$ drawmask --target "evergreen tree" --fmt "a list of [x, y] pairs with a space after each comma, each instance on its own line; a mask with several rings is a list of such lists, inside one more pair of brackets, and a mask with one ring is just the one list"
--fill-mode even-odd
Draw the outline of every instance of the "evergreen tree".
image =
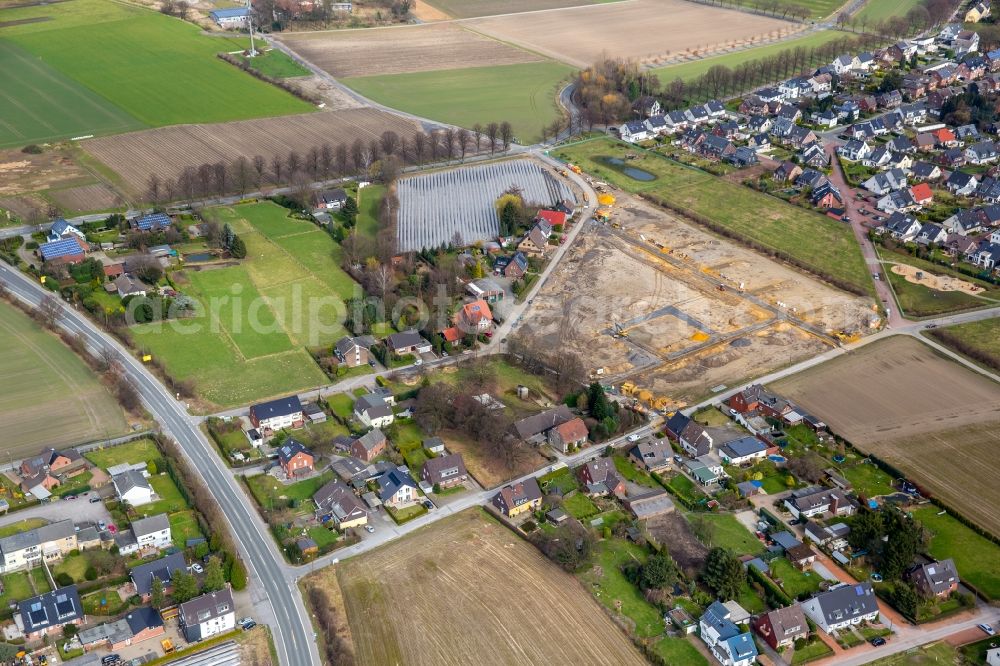
[[241, 559], [238, 558], [234, 560], [231, 572], [230, 581], [233, 591], [240, 591], [246, 588], [247, 584], [247, 571]]
[[221, 240], [223, 249], [231, 250], [233, 242], [236, 236], [230, 225], [226, 223], [223, 228], [222, 238]]
[[173, 572], [172, 581], [173, 591], [172, 595], [174, 600], [178, 603], [183, 603], [197, 596], [198, 594], [198, 584], [195, 577], [192, 573], [178, 569]]
[[588, 388], [588, 399], [591, 415], [596, 419], [601, 421], [614, 416], [614, 410], [610, 404], [603, 388], [598, 382], [593, 382]]
[[640, 586], [644, 589], [659, 589], [672, 584], [677, 580], [678, 570], [672, 558], [667, 553], [657, 553], [650, 556], [642, 567], [640, 575]]
[[162, 580], [156, 577], [154, 577], [151, 587], [151, 606], [154, 608], [159, 608], [163, 605], [164, 599], [164, 586]]
[[742, 589], [746, 579], [746, 573], [739, 559], [726, 548], [717, 547], [711, 550], [706, 559], [702, 576], [704, 581], [717, 595], [721, 599], [732, 599], [737, 597]]
[[247, 255], [247, 249], [244, 241], [238, 236], [234, 236], [230, 250], [231, 256], [237, 259], [244, 259]]
[[353, 226], [359, 213], [359, 209], [357, 201], [354, 197], [348, 196], [341, 210], [350, 227]]
[[221, 561], [218, 557], [212, 555], [207, 564], [205, 570], [205, 575], [202, 587], [202, 592], [205, 593], [220, 590], [225, 586], [225, 579]]

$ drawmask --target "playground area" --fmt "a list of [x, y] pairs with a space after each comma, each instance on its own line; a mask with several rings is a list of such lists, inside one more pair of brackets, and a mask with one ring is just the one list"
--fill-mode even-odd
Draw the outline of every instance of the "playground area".
[[893, 264], [890, 269], [894, 274], [902, 276], [908, 282], [924, 286], [935, 291], [950, 292], [961, 292], [972, 295], [978, 294], [985, 291], [982, 287], [956, 277], [945, 275], [936, 275], [907, 264]]

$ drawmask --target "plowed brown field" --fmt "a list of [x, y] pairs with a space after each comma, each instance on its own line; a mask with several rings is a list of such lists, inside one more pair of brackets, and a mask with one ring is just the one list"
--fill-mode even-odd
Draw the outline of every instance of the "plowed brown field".
[[51, 191], [50, 195], [64, 211], [73, 212], [82, 212], [99, 211], [117, 207], [123, 204], [121, 197], [107, 185], [101, 184], [93, 184], [83, 186]]
[[877, 455], [900, 469], [923, 488], [994, 534], [1000, 534], [1000, 492], [996, 481], [1000, 474], [1000, 385], [940, 355], [913, 338], [898, 336], [865, 347], [771, 386], [779, 393], [800, 403], [865, 452]]
[[327, 144], [352, 143], [356, 138], [366, 142], [390, 129], [405, 137], [420, 129], [416, 123], [393, 114], [365, 108], [206, 125], [173, 126], [93, 139], [82, 143], [85, 150], [120, 174], [135, 194], [143, 194], [151, 174], [157, 173], [161, 178], [176, 178], [186, 167], [222, 161], [230, 162], [242, 155], [249, 158], [259, 154], [267, 160], [276, 155], [286, 156], [292, 150], [305, 154], [311, 148]]
[[368, 554], [337, 565], [358, 664], [431, 664], [443, 666], [477, 663], [502, 664], [537, 664], [640, 665], [646, 663], [627, 638], [575, 579], [547, 560], [532, 546], [474, 508], [420, 530]]
[[337, 77], [365, 76], [513, 64], [543, 61], [541, 57], [468, 30], [455, 23], [373, 29], [328, 31], [312, 33], [290, 34], [279, 38], [306, 59]]

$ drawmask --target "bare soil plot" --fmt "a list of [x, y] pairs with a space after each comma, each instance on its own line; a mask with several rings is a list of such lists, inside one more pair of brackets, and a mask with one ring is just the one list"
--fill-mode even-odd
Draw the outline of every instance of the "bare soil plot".
[[51, 191], [50, 196], [64, 211], [79, 212], [99, 211], [117, 207], [123, 205], [123, 200], [116, 192], [106, 185], [99, 183]]
[[279, 38], [307, 60], [337, 77], [366, 76], [525, 63], [543, 61], [541, 57], [468, 30], [454, 23], [356, 30], [348, 30], [286, 35]]
[[934, 350], [909, 337], [898, 336], [863, 347], [852, 353], [774, 384], [774, 390], [802, 404], [865, 452], [873, 453], [899, 468], [922, 487], [989, 531], [1000, 534], [1000, 495], [996, 481], [1000, 473], [1000, 458], [996, 455], [1000, 444], [1000, 387], [987, 378], [937, 354]]
[[646, 64], [655, 65], [667, 57], [688, 53], [710, 52], [722, 47], [741, 45], [763, 37], [775, 38], [800, 30], [801, 26], [781, 20], [679, 0], [638, 0], [634, 2], [601, 4], [554, 11], [533, 13], [528, 17], [514, 15], [470, 20], [462, 24], [485, 34], [579, 67], [589, 66], [603, 55], [637, 59]]
[[474, 508], [413, 533], [371, 553], [340, 563], [337, 570], [353, 635], [356, 658], [359, 664], [434, 664], [445, 666], [484, 661], [494, 664], [641, 664], [646, 663], [628, 639], [575, 579], [544, 558], [535, 548]]
[[894, 273], [903, 277], [910, 283], [922, 285], [937, 291], [958, 291], [973, 295], [986, 291], [983, 287], [964, 280], [947, 275], [937, 275], [907, 264], [893, 264], [890, 270]]
[[6, 216], [3, 212], [8, 211], [21, 220], [42, 220], [46, 213], [47, 203], [44, 199], [36, 195], [26, 195], [24, 196], [19, 196], [0, 198], [0, 216], [0, 222], [6, 222]]
[[468, 18], [530, 12], [588, 5], [598, 3], [606, 0], [432, 0], [428, 3], [417, 0], [415, 14], [422, 20], [440, 20], [435, 18], [427, 19], [420, 11], [421, 5], [436, 7], [445, 17]]
[[682, 569], [690, 576], [694, 576], [701, 571], [709, 549], [697, 539], [686, 519], [679, 512], [673, 512], [646, 522], [646, 527], [649, 534], [656, 542], [665, 545], [669, 553]]
[[[718, 385], [734, 385], [743, 380], [790, 364], [828, 348], [827, 343], [801, 326], [811, 326], [821, 333], [846, 330], [855, 335], [866, 331], [873, 315], [866, 300], [835, 289], [650, 206], [617, 190], [612, 216], [619, 230], [602, 226], [581, 235], [539, 293], [522, 323], [526, 334], [579, 355], [590, 370], [600, 369], [613, 381], [625, 379], [678, 403], [690, 403]], [[614, 324], [621, 325], [628, 339], [612, 336]]]
[[47, 189], [57, 186], [64, 186], [92, 181], [93, 177], [77, 164], [67, 152], [57, 149], [51, 149], [39, 154], [24, 153], [19, 150], [0, 150], [0, 197], [8, 196]]
[[133, 192], [142, 193], [151, 174], [157, 173], [162, 179], [175, 178], [188, 166], [198, 166], [204, 163], [229, 162], [242, 155], [248, 158], [261, 154], [267, 160], [276, 155], [286, 156], [292, 149], [304, 155], [311, 148], [327, 144], [352, 143], [356, 138], [366, 142], [390, 129], [404, 137], [417, 131], [417, 124], [393, 114], [366, 108], [216, 124], [174, 126], [88, 140], [82, 144], [85, 150], [120, 174]]
[[514, 464], [513, 468], [504, 467], [485, 452], [482, 444], [467, 437], [460, 433], [449, 431], [443, 431], [437, 434], [444, 440], [448, 451], [461, 454], [469, 472], [484, 488], [494, 488], [510, 480], [529, 473], [545, 464], [547, 460], [540, 455], [534, 447], [527, 448], [523, 457]]

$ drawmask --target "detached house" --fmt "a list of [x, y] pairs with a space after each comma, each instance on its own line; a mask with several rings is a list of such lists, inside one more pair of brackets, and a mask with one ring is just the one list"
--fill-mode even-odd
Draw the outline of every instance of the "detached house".
[[505, 486], [494, 495], [491, 501], [495, 508], [505, 516], [511, 518], [526, 512], [534, 511], [541, 506], [542, 498], [542, 493], [535, 478], [531, 477], [523, 481]]
[[417, 501], [419, 496], [416, 483], [405, 469], [393, 468], [378, 478], [378, 496], [383, 504], [398, 508], [410, 505]]
[[395, 418], [391, 405], [381, 393], [370, 393], [359, 397], [355, 402], [353, 412], [356, 418], [367, 427], [374, 428], [383, 428], [393, 423]]
[[668, 435], [676, 439], [683, 449], [692, 457], [699, 457], [707, 454], [712, 450], [713, 440], [710, 434], [697, 422], [678, 411], [667, 421], [666, 428]]
[[834, 488], [823, 488], [816, 486], [812, 486], [794, 491], [784, 500], [784, 504], [795, 518], [807, 518], [829, 514], [837, 517], [854, 515], [856, 506], [842, 490]]
[[862, 183], [862, 187], [877, 195], [884, 195], [890, 192], [902, 189], [907, 186], [906, 174], [900, 169], [890, 169], [889, 171], [878, 173], [874, 175]]
[[864, 159], [871, 155], [873, 149], [868, 143], [860, 140], [853, 139], [837, 149], [838, 154], [845, 159], [852, 161], [859, 161]]
[[334, 347], [334, 352], [341, 364], [349, 368], [363, 366], [369, 362], [369, 348], [370, 344], [363, 344], [364, 341], [358, 337], [348, 337], [346, 336], [338, 340]]
[[959, 579], [953, 560], [949, 558], [944, 560], [920, 565], [909, 572], [908, 577], [914, 585], [919, 593], [925, 597], [933, 597], [946, 598], [958, 589]]
[[755, 437], [746, 436], [723, 444], [719, 448], [719, 455], [721, 459], [725, 464], [736, 465], [741, 465], [766, 458], [767, 452], [767, 446]]
[[700, 636], [717, 660], [724, 666], [749, 666], [755, 662], [758, 654], [752, 636], [748, 633], [744, 633], [731, 618], [732, 614], [731, 610], [718, 601], [714, 601], [708, 608], [702, 616], [699, 622]]
[[342, 531], [354, 527], [362, 526], [367, 524], [368, 514], [363, 502], [355, 494], [343, 481], [336, 479], [326, 483], [314, 494], [313, 498], [318, 518], [327, 515], [337, 529]]
[[481, 333], [489, 331], [492, 327], [493, 321], [493, 315], [488, 304], [485, 301], [479, 300], [473, 302], [464, 304], [456, 316], [456, 325], [463, 331], [467, 333]]
[[233, 630], [235, 626], [235, 606], [230, 587], [206, 594], [179, 605], [179, 624], [184, 636], [187, 641], [193, 643]]
[[751, 625], [761, 638], [773, 649], [779, 651], [794, 644], [796, 640], [805, 639], [809, 632], [808, 622], [801, 607], [796, 604], [788, 607], [774, 610], [760, 615], [751, 621]]
[[150, 599], [154, 579], [159, 579], [163, 585], [165, 593], [170, 594], [174, 571], [186, 571], [187, 566], [183, 552], [175, 552], [160, 559], [138, 565], [130, 569], [130, 578], [137, 594], [147, 603]]
[[997, 146], [991, 141], [981, 141], [965, 148], [964, 154], [968, 163], [976, 165], [982, 165], [991, 163], [996, 161], [998, 157]]
[[945, 183], [948, 190], [953, 194], [957, 196], [970, 196], [975, 192], [979, 185], [979, 179], [974, 175], [955, 170], [951, 173]]
[[571, 448], [578, 448], [587, 444], [589, 435], [585, 422], [580, 418], [575, 418], [549, 430], [547, 436], [547, 440], [550, 446], [563, 453], [568, 453]]
[[250, 419], [254, 427], [265, 434], [269, 434], [285, 428], [301, 428], [304, 424], [303, 409], [298, 396], [290, 396], [250, 406]]
[[578, 474], [580, 480], [586, 488], [587, 494], [594, 496], [601, 496], [609, 494], [622, 495], [626, 492], [624, 482], [619, 475], [612, 458], [600, 458], [589, 462], [580, 467]]
[[351, 443], [350, 448], [351, 455], [365, 462], [370, 462], [385, 452], [388, 441], [384, 433], [377, 427], [364, 435], [356, 439]]
[[652, 134], [644, 121], [630, 121], [623, 124], [618, 128], [620, 138], [624, 141], [632, 143], [637, 143], [652, 138]]
[[855, 585], [842, 585], [820, 593], [801, 604], [804, 614], [822, 630], [828, 633], [850, 626], [878, 620], [879, 610], [876, 597], [870, 583], [866, 581]]
[[468, 476], [461, 454], [450, 454], [429, 459], [425, 462], [421, 474], [422, 480], [432, 486], [437, 486], [445, 489], [461, 485], [467, 480]]
[[664, 471], [669, 469], [672, 460], [673, 450], [667, 439], [644, 439], [633, 446], [629, 451], [629, 458], [637, 466], [651, 473]]
[[429, 353], [432, 349], [432, 345], [421, 337], [416, 330], [410, 330], [389, 335], [385, 340], [387, 349], [398, 355]]
[[129, 505], [135, 507], [147, 504], [153, 501], [154, 492], [147, 478], [137, 470], [129, 470], [111, 477], [118, 498]]
[[278, 462], [288, 478], [305, 475], [314, 471], [315, 456], [303, 443], [293, 438], [289, 438], [278, 450]]

